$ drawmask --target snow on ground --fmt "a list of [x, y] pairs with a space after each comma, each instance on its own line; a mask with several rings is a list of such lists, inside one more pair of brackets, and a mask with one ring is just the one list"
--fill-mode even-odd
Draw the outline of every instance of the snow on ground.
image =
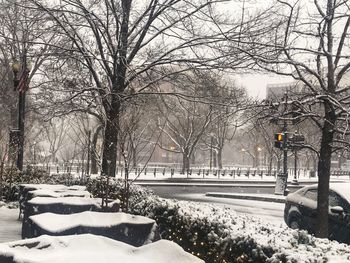
[[30, 217], [31, 221], [43, 229], [47, 230], [52, 233], [62, 232], [68, 229], [74, 228], [79, 226], [94, 227], [107, 227], [114, 226], [122, 224], [131, 224], [135, 225], [142, 224], [154, 224], [155, 221], [146, 217], [141, 216], [137, 216], [121, 212], [115, 213], [104, 213], [89, 211], [78, 213], [73, 214], [65, 215], [50, 213], [45, 213], [33, 216]]
[[21, 239], [21, 221], [18, 220], [19, 209], [11, 209], [4, 207], [0, 207], [0, 243], [5, 242], [17, 240]]
[[78, 262], [91, 263], [99, 262], [108, 263], [122, 262], [133, 263], [203, 263], [203, 261], [186, 252], [176, 244], [170, 241], [162, 240], [137, 248], [121, 242], [110, 239], [105, 237], [88, 234], [79, 235], [55, 237], [44, 235], [37, 238], [23, 240], [21, 241], [0, 244], [0, 261], [1, 255], [5, 255], [9, 257], [13, 256], [16, 263], [22, 262], [41, 263], [76, 263]]

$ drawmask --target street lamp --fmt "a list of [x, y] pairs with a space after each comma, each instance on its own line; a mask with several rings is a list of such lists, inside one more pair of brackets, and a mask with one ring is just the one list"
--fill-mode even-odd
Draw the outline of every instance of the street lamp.
[[262, 148], [258, 146], [257, 149], [257, 169], [259, 167], [260, 163], [260, 153], [262, 150]]
[[[28, 84], [28, 79], [29, 73], [31, 69], [31, 64], [26, 62], [22, 64], [15, 60], [12, 65], [14, 89], [18, 91], [18, 151], [16, 167], [21, 171], [23, 170], [24, 141], [24, 135], [25, 113], [25, 94]], [[20, 78], [18, 76], [20, 71], [22, 71]]]

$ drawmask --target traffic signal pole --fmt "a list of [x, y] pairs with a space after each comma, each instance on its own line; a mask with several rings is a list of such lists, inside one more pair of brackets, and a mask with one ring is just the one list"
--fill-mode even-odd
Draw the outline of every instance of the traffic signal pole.
[[285, 135], [283, 137], [283, 174], [287, 179], [288, 177], [288, 170], [287, 166], [288, 156], [287, 139], [287, 124], [285, 120], [284, 119], [283, 132]]
[[[287, 194], [286, 187], [287, 189], [288, 171], [287, 163], [288, 159], [288, 144], [287, 121], [283, 119], [283, 128], [281, 133], [279, 133], [275, 134], [275, 146], [283, 151], [283, 170], [281, 170], [276, 179], [275, 192], [275, 194], [281, 195], [285, 195]], [[285, 107], [287, 107], [287, 94], [285, 94]]]

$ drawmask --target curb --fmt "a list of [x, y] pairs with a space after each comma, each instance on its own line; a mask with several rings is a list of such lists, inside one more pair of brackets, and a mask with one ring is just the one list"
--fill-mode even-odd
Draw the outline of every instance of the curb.
[[205, 194], [206, 196], [215, 197], [227, 198], [236, 199], [253, 200], [258, 201], [262, 201], [280, 203], [285, 203], [285, 198], [281, 196], [276, 197], [268, 196], [264, 196], [246, 195], [231, 194], [221, 193], [215, 193], [209, 192]]

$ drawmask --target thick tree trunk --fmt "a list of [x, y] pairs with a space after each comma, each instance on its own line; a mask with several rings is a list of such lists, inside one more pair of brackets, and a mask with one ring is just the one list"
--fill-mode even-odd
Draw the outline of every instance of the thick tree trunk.
[[103, 128], [103, 126], [101, 125], [96, 128], [96, 129], [93, 136], [91, 146], [91, 174], [97, 174], [98, 172], [98, 164], [97, 166], [99, 159], [98, 160], [97, 148], [96, 150], [97, 144], [98, 136], [101, 131]]
[[182, 168], [182, 172], [183, 174], [190, 169], [190, 158], [188, 150], [185, 150], [183, 153], [183, 159]]
[[214, 149], [213, 151], [213, 167], [216, 168], [217, 168], [217, 153]]
[[115, 176], [116, 169], [117, 151], [118, 136], [119, 128], [119, 122], [120, 104], [116, 104], [113, 108], [108, 114], [104, 134], [103, 150], [102, 157], [103, 155], [102, 162], [102, 166], [101, 175]]
[[324, 125], [322, 130], [322, 134], [320, 154], [318, 164], [318, 190], [317, 211], [316, 234], [315, 232], [316, 237], [324, 238], [328, 237], [328, 223], [329, 201], [329, 190], [330, 172], [331, 160], [332, 148], [331, 144], [333, 140], [334, 133], [333, 129], [334, 129], [335, 118], [334, 114], [326, 103], [325, 108], [325, 112], [326, 112]]
[[223, 168], [222, 161], [222, 148], [219, 148], [217, 154], [217, 158], [218, 168], [221, 169]]

